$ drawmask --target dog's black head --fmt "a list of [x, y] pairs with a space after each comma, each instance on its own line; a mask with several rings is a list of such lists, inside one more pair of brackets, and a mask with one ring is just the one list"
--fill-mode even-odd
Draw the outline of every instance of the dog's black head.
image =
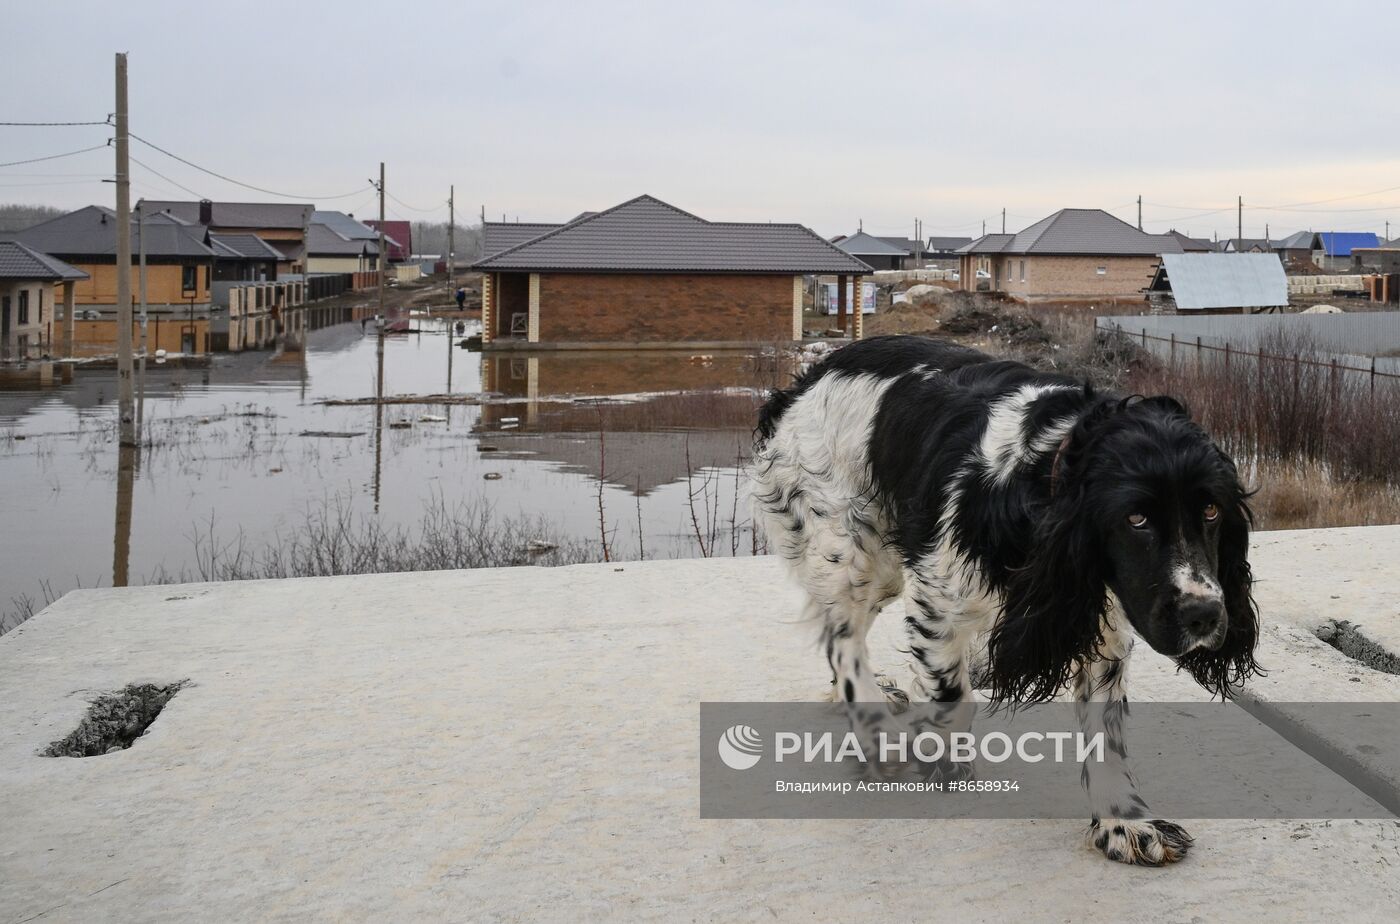
[[1051, 500], [1037, 528], [1028, 564], [1008, 580], [1005, 617], [994, 630], [989, 648], [991, 680], [996, 698], [1033, 701], [1051, 698], [1067, 682], [1075, 665], [1090, 657], [1101, 638], [1101, 620], [1115, 598], [1123, 617], [1152, 648], [1173, 658], [1211, 692], [1222, 696], [1258, 669], [1253, 657], [1258, 619], [1251, 595], [1252, 575], [1246, 558], [1251, 515], [1235, 466], [1175, 400], [1161, 397], [1105, 401], [1080, 421], [1054, 463]]

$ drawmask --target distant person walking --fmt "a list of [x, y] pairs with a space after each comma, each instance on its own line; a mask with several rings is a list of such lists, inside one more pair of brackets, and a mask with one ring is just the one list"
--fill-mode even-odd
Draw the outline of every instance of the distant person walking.
[[465, 287], [458, 287], [455, 293], [455, 297], [459, 310], [463, 310], [465, 303], [467, 293]]

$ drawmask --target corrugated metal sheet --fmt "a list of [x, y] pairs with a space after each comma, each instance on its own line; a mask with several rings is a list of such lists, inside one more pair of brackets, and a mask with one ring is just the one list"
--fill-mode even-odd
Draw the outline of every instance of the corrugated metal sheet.
[[1350, 255], [1353, 248], [1376, 248], [1379, 243], [1378, 235], [1372, 233], [1342, 232], [1323, 232], [1319, 234], [1326, 255], [1330, 257], [1345, 257]]
[[1261, 308], [1286, 306], [1288, 302], [1287, 279], [1278, 256], [1271, 253], [1187, 253], [1162, 255], [1163, 267], [1178, 309], [1183, 311], [1232, 308]]
[[481, 260], [474, 268], [523, 272], [546, 271], [749, 273], [805, 274], [810, 273], [871, 273], [871, 267], [799, 224], [710, 222], [646, 195], [571, 223]]

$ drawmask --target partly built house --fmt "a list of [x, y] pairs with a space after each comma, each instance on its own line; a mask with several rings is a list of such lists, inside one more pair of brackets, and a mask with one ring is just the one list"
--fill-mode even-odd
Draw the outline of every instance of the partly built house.
[[[620, 348], [683, 346], [735, 347], [802, 339], [803, 275], [833, 274], [843, 282], [870, 273], [872, 267], [798, 224], [710, 222], [645, 194], [604, 211], [586, 214], [561, 225], [489, 223], [484, 228], [484, 256], [472, 269], [483, 273], [483, 344], [487, 349], [559, 347]], [[862, 333], [859, 313], [849, 313], [849, 331], [856, 338]], [[840, 312], [838, 326], [847, 322], [847, 311]]]

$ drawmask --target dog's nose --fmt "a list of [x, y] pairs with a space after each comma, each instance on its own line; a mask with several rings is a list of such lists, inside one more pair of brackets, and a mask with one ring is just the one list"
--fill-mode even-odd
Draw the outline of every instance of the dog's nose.
[[1209, 638], [1218, 632], [1225, 614], [1223, 603], [1218, 597], [1190, 596], [1181, 600], [1178, 611], [1182, 627], [1192, 635], [1199, 639]]

